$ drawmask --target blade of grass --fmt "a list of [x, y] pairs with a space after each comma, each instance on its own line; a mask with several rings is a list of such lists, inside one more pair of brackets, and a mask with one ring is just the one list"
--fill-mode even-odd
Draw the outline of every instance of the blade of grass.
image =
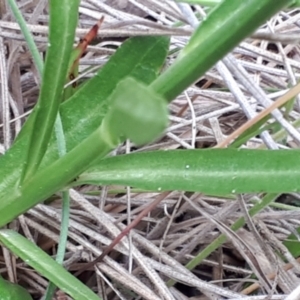
[[22, 33], [25, 39], [33, 58], [34, 63], [37, 69], [40, 76], [41, 77], [42, 77], [43, 69], [43, 62], [41, 58], [41, 56], [35, 44], [33, 37], [31, 33], [28, 29], [26, 22], [23, 17], [15, 1], [16, 0], [8, 0], [8, 2], [13, 14], [17, 21], [20, 27]]
[[78, 177], [75, 184], [122, 185], [151, 190], [168, 191], [172, 190], [195, 191], [213, 195], [236, 193], [268, 192], [273, 193], [299, 191], [300, 163], [298, 159], [300, 150], [280, 150], [274, 151], [239, 149], [199, 149], [195, 150], [176, 150], [143, 152], [106, 158]]
[[49, 42], [40, 95], [35, 110], [33, 126], [34, 130], [31, 131], [27, 153], [27, 158], [24, 164], [20, 182], [30, 178], [37, 170], [47, 149], [60, 103], [64, 84], [67, 76], [69, 60], [72, 49], [77, 21], [77, 17], [79, 4], [79, 0], [70, 1], [68, 0], [52, 0], [50, 3], [50, 23]]
[[99, 300], [99, 297], [95, 294], [89, 288], [63, 268], [61, 265], [56, 262], [48, 255], [35, 245], [24, 237], [13, 230], [4, 229], [0, 231], [0, 242], [4, 245], [28, 264], [49, 280], [57, 285], [60, 289], [68, 294], [73, 298], [77, 300]]

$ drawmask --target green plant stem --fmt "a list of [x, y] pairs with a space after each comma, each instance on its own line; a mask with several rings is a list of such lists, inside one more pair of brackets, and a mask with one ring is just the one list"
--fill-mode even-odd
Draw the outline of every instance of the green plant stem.
[[168, 102], [172, 100], [184, 90], [198, 79], [219, 60], [223, 57], [247, 36], [254, 32], [257, 27], [262, 24], [281, 9], [293, 2], [289, 0], [267, 0], [263, 1], [259, 0], [231, 0], [229, 1], [224, 1], [214, 9], [206, 20], [198, 27], [187, 45], [172, 66], [167, 70], [151, 84], [151, 88], [166, 99]]
[[68, 235], [68, 231], [70, 212], [70, 201], [69, 192], [67, 191], [63, 191], [62, 196], [63, 205], [62, 206], [62, 220], [61, 225], [60, 238], [57, 252], [56, 261], [62, 265], [63, 261], [65, 253], [66, 245]]
[[35, 44], [33, 37], [28, 28], [26, 22], [23, 17], [15, 1], [16, 0], [8, 0], [8, 2], [13, 14], [17, 21], [20, 27], [22, 33], [26, 41], [28, 47], [32, 55], [34, 63], [37, 69], [40, 76], [41, 77], [42, 77], [43, 69], [43, 62], [40, 54], [39, 53], [38, 49]]
[[[51, 195], [64, 187], [85, 170], [97, 158], [106, 156], [112, 149], [105, 140], [101, 138], [101, 130], [98, 128], [80, 144], [65, 155], [49, 166], [39, 171], [25, 183], [8, 196], [5, 202], [0, 202], [0, 209], [2, 216], [0, 222], [0, 226], [3, 226], [12, 220], [17, 216]], [[25, 201], [29, 198], [31, 201]]]
[[[56, 261], [60, 264], [63, 264], [63, 261], [65, 253], [67, 241], [70, 212], [70, 199], [68, 191], [63, 191], [62, 194], [62, 219], [60, 229], [60, 234], [57, 253], [56, 257]], [[56, 287], [56, 285], [52, 282], [50, 282], [47, 288], [45, 295], [44, 300], [51, 300], [53, 297]]]

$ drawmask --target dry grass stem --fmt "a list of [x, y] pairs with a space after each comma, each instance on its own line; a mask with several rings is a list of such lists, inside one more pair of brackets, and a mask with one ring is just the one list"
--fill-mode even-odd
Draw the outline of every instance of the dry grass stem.
[[[259, 295], [254, 294], [247, 299], [299, 299], [299, 259], [295, 260], [281, 242], [299, 226], [300, 209], [290, 210], [294, 204], [299, 205], [299, 194], [282, 195], [278, 201], [286, 206], [279, 210], [271, 206], [252, 218], [247, 214], [255, 199], [260, 201], [264, 195], [244, 195], [237, 200], [230, 198], [175, 191], [169, 193], [147, 192], [116, 186], [99, 187], [84, 186], [70, 192], [72, 200], [68, 242], [64, 266], [74, 274], [88, 262], [93, 261], [145, 207], [159, 198], [160, 202], [132, 231], [130, 237], [124, 237], [104, 259], [94, 267], [90, 267], [79, 276], [82, 281], [108, 299], [195, 299], [238, 299], [259, 289]], [[289, 114], [279, 108], [300, 93], [300, 49], [298, 45], [300, 40], [299, 22], [300, 9], [280, 13], [237, 47], [227, 56], [170, 104], [170, 125], [164, 137], [154, 143], [137, 149], [129, 142], [119, 146], [114, 155], [159, 149], [163, 150], [184, 148], [189, 149], [215, 147], [226, 147], [251, 126], [271, 113], [269, 123], [277, 121], [282, 129], [281, 138], [267, 130], [243, 144], [243, 148], [289, 149], [299, 146], [300, 138], [298, 121], [300, 114], [300, 99], [296, 98], [295, 104]], [[194, 30], [188, 23], [195, 25], [195, 12], [204, 14], [203, 7], [195, 5], [193, 11], [178, 6], [172, 1], [145, 0], [111, 1], [81, 0], [80, 18], [76, 34], [77, 39], [83, 36], [99, 17], [105, 15], [105, 21], [99, 32], [96, 45], [89, 46], [87, 52], [80, 62], [80, 78], [84, 80], [93, 76], [104, 65], [115, 50], [126, 38], [139, 35], [166, 35], [171, 37], [171, 49], [178, 50], [169, 55], [167, 64], [172, 64]], [[39, 89], [39, 78], [19, 27], [5, 5], [0, 1], [0, 123], [1, 134], [0, 153], [4, 153], [17, 135], [37, 100]], [[50, 204], [40, 204], [16, 220], [14, 227], [55, 258], [61, 219], [61, 199], [58, 194]], [[2, 250], [0, 273], [8, 275], [9, 279], [21, 283], [38, 300], [45, 292], [47, 284], [44, 278], [18, 259]], [[21, 10], [42, 56], [47, 48], [48, 16], [47, 0], [21, 0], [17, 2]], [[217, 237], [223, 232], [229, 239], [223, 246], [191, 271], [183, 267]], [[241, 216], [245, 217], [246, 225], [236, 233], [229, 228]], [[179, 283], [171, 287], [166, 284], [172, 278]]]

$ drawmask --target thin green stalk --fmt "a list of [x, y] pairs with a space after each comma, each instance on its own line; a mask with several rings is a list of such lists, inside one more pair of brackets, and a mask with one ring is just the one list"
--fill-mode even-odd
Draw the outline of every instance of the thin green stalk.
[[[57, 252], [56, 260], [59, 264], [63, 264], [63, 259], [64, 259], [67, 241], [68, 236], [68, 232], [70, 213], [70, 199], [68, 191], [62, 191], [62, 219], [60, 229], [60, 233]], [[55, 133], [59, 155], [59, 157], [63, 157], [67, 153], [65, 137], [63, 131], [62, 121], [61, 120], [59, 112], [55, 122]], [[55, 283], [50, 282], [47, 288], [44, 299], [47, 300], [51, 300], [54, 294], [56, 287]]]
[[[57, 252], [56, 259], [57, 262], [62, 265], [63, 263], [64, 258], [65, 254], [68, 235], [69, 220], [70, 214], [70, 199], [68, 191], [63, 191], [62, 194], [62, 219], [60, 229], [60, 233]], [[47, 288], [44, 299], [47, 300], [51, 300], [53, 297], [54, 291], [55, 293], [56, 285], [52, 282], [50, 282]]]
[[256, 28], [293, 1], [289, 0], [267, 0], [263, 1], [259, 0], [231, 0], [229, 1], [224, 1], [214, 8], [207, 19], [198, 27], [187, 45], [172, 66], [168, 69], [151, 84], [151, 88], [166, 99], [168, 102], [172, 100], [184, 90], [196, 81], [219, 60], [229, 52], [246, 37], [255, 31]]
[[112, 149], [105, 140], [101, 138], [102, 134], [100, 128], [98, 128], [81, 143], [51, 165], [40, 170], [17, 190], [13, 193], [8, 195], [5, 202], [0, 202], [0, 208], [2, 216], [0, 222], [0, 226], [3, 226], [20, 214], [26, 211], [36, 204], [49, 197], [54, 193], [64, 187], [91, 165], [95, 159], [106, 156]]
[[[200, 252], [199, 254], [184, 266], [189, 270], [193, 269], [198, 265], [214, 251], [224, 243], [226, 242], [227, 238], [225, 234], [222, 234], [217, 238]], [[249, 216], [253, 216], [272, 203], [279, 195], [277, 194], [267, 194], [260, 202], [254, 205], [254, 207], [249, 210]], [[231, 227], [232, 230], [236, 231], [245, 225], [245, 221], [244, 217], [240, 217]], [[172, 286], [176, 283], [173, 279], [168, 282], [168, 286]]]
[[33, 37], [28, 28], [26, 22], [23, 17], [15, 1], [16, 0], [8, 0], [8, 2], [13, 14], [19, 25], [22, 33], [25, 39], [29, 49], [32, 55], [34, 63], [37, 69], [40, 76], [41, 77], [42, 77], [43, 69], [43, 62], [35, 43]]

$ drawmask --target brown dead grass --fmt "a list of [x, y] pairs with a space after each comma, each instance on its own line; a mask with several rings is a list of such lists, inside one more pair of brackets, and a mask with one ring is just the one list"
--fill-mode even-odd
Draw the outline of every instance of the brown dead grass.
[[[144, 193], [116, 186], [98, 187], [85, 186], [73, 194], [69, 239], [65, 261], [65, 268], [74, 273], [86, 263], [101, 254], [101, 250], [117, 235], [126, 222], [129, 206], [132, 220], [149, 203], [159, 197], [164, 199], [135, 229], [131, 236], [106, 257], [104, 262], [80, 275], [80, 279], [106, 299], [215, 299], [213, 294], [233, 298], [245, 293], [246, 284], [258, 283], [259, 295], [288, 294], [300, 283], [298, 277], [300, 269], [290, 256], [288, 268], [275, 252], [286, 254], [281, 242], [299, 225], [299, 210], [292, 210], [287, 206], [279, 210], [271, 206], [247, 221], [247, 225], [236, 233], [227, 232], [228, 242], [206, 259], [191, 272], [184, 269], [184, 265], [220, 234], [220, 228], [204, 215], [212, 215], [220, 224], [228, 226], [245, 213], [241, 207], [248, 208], [252, 205], [251, 199], [261, 200], [262, 195], [246, 195], [238, 201], [192, 193], [173, 192], [168, 194]], [[158, 149], [203, 148], [215, 146], [252, 116], [263, 109], [264, 104], [251, 97], [251, 92], [234, 77], [224, 77], [220, 63], [170, 104], [171, 124], [165, 136], [155, 143], [138, 149], [122, 144], [117, 150], [117, 154], [128, 152]], [[81, 61], [81, 72], [91, 65], [100, 68], [114, 51], [108, 45], [118, 45], [129, 36], [151, 34], [166, 34], [172, 36], [172, 47], [183, 47], [192, 31], [188, 25], [177, 29], [170, 27], [174, 21], [184, 19], [172, 1], [132, 1], [120, 0], [104, 2], [87, 0], [82, 1], [77, 36], [78, 38], [104, 14], [105, 22], [99, 33], [98, 44], [89, 47], [88, 52]], [[270, 28], [265, 27], [235, 49], [233, 54], [238, 63], [243, 66], [252, 80], [272, 99], [277, 98], [300, 78], [300, 50], [298, 44], [288, 44], [299, 35], [299, 10], [281, 13], [270, 21]], [[37, 99], [39, 88], [39, 79], [26, 44], [4, 1], [0, 1], [0, 51], [6, 65], [6, 70], [1, 78], [1, 154], [7, 149], [16, 136]], [[59, 231], [61, 200], [58, 195], [50, 205], [40, 204], [15, 221], [12, 226], [34, 241], [45, 251], [55, 256]], [[3, 256], [1, 272], [4, 276], [25, 286], [37, 300], [43, 295], [47, 286], [46, 280], [14, 256]], [[45, 51], [47, 44], [48, 11], [44, 0], [19, 0], [19, 4], [41, 52]], [[268, 133], [263, 139], [259, 137], [249, 140], [244, 146], [248, 148], [264, 147], [264, 138], [270, 138], [271, 144], [281, 148], [292, 148], [300, 142], [290, 137], [284, 145], [275, 140]], [[299, 202], [299, 194], [282, 195], [279, 202], [291, 205]], [[298, 98], [287, 122], [298, 121], [300, 103]], [[181, 283], [167, 289], [165, 283], [170, 278], [174, 278]], [[201, 214], [191, 206], [188, 199], [206, 213]], [[241, 98], [231, 92], [239, 88]], [[169, 56], [168, 64], [172, 63], [176, 56]], [[249, 278], [253, 273], [258, 276], [258, 280]], [[61, 292], [56, 299], [65, 299]], [[84, 77], [93, 76], [95, 70]], [[196, 130], [191, 126], [196, 121]]]

